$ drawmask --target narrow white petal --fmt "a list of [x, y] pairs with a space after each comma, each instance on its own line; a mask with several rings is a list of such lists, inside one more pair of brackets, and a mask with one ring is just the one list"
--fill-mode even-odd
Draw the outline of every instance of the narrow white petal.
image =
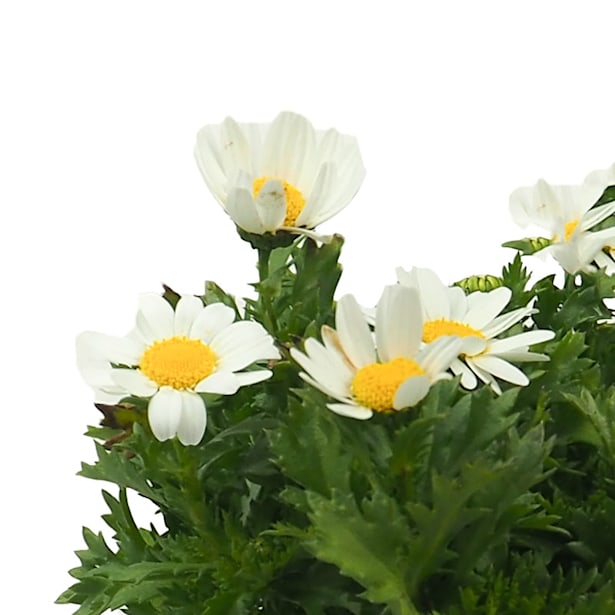
[[428, 376], [415, 376], [406, 380], [400, 385], [395, 394], [393, 404], [394, 409], [399, 410], [416, 405], [420, 401], [428, 394], [430, 383]]
[[246, 386], [261, 382], [270, 378], [273, 374], [273, 372], [269, 370], [255, 370], [257, 371], [243, 372], [235, 373], [234, 375], [239, 382], [239, 386]]
[[114, 383], [122, 387], [131, 394], [140, 397], [149, 397], [155, 394], [159, 387], [156, 383], [151, 380], [140, 371], [132, 369], [113, 369], [111, 373], [111, 378]]
[[457, 376], [461, 376], [460, 382], [462, 387], [466, 389], [471, 390], [475, 389], [477, 385], [477, 379], [475, 375], [463, 362], [456, 358], [451, 364], [451, 369], [453, 373]]
[[472, 361], [474, 365], [498, 378], [523, 387], [529, 383], [528, 377], [520, 370], [506, 361], [498, 357], [488, 355], [484, 355], [479, 357], [473, 357]]
[[255, 203], [257, 212], [265, 231], [274, 232], [283, 224], [286, 214], [287, 208], [285, 192], [283, 186], [280, 181], [273, 179], [268, 181], [263, 185], [256, 198]]
[[321, 383], [330, 390], [334, 391], [336, 396], [346, 396], [354, 373], [344, 363], [340, 358], [337, 352], [328, 349], [315, 340], [311, 338], [305, 341], [305, 349], [307, 354], [303, 354], [299, 351], [295, 349], [291, 349], [291, 355], [312, 378]]
[[220, 332], [211, 340], [210, 347], [216, 354], [218, 358], [218, 369], [230, 372], [238, 371], [259, 360], [280, 358], [279, 352], [275, 347], [272, 339], [263, 327], [259, 323], [248, 321], [239, 321], [233, 323]]
[[182, 402], [180, 419], [177, 428], [177, 436], [181, 443], [185, 445], [196, 445], [202, 440], [206, 427], [207, 417], [205, 403], [199, 395], [186, 391], [182, 391], [180, 397]]
[[464, 321], [474, 329], [481, 330], [493, 320], [504, 308], [510, 300], [512, 294], [510, 289], [505, 287], [500, 287], [488, 292], [476, 292], [472, 293], [467, 297], [468, 305], [468, 311]]
[[586, 230], [590, 229], [597, 224], [601, 222], [615, 212], [615, 201], [589, 210], [583, 217], [578, 226], [579, 226], [580, 230]]
[[526, 347], [553, 339], [555, 335], [554, 331], [546, 330], [537, 330], [524, 332], [510, 337], [492, 341], [489, 346], [489, 354], [498, 354], [522, 347]]
[[346, 295], [339, 300], [336, 310], [336, 330], [345, 353], [355, 367], [359, 368], [377, 361], [374, 346], [374, 341], [364, 316], [355, 298], [351, 295]]
[[321, 382], [318, 382], [312, 378], [305, 372], [300, 372], [300, 376], [302, 379], [313, 387], [331, 397], [345, 403], [351, 403], [352, 399], [351, 391], [349, 389], [341, 394], [339, 394], [329, 388]]
[[549, 361], [550, 357], [546, 354], [517, 349], [517, 350], [502, 352], [498, 352], [497, 356], [507, 361], [520, 362], [545, 361]]
[[489, 324], [483, 328], [483, 334], [488, 338], [494, 337], [505, 331], [518, 322], [519, 322], [537, 311], [530, 306], [526, 306], [501, 315], [496, 318]]
[[216, 371], [208, 377], [203, 380], [196, 385], [195, 391], [199, 392], [226, 395], [231, 395], [235, 393], [241, 385], [240, 379], [233, 373], [228, 371]]
[[174, 322], [174, 312], [172, 307], [162, 296], [151, 293], [140, 295], [139, 302], [139, 310], [137, 316], [137, 326], [143, 337], [151, 343], [155, 341], [169, 338], [173, 336]]
[[456, 336], [443, 336], [421, 349], [417, 357], [417, 361], [421, 367], [429, 376], [432, 381], [438, 379], [440, 374], [446, 371], [458, 355], [462, 346], [463, 340]]
[[176, 435], [181, 418], [183, 405], [181, 392], [169, 387], [162, 387], [154, 396], [150, 401], [148, 407], [148, 420], [154, 436], [160, 441], [164, 441], [173, 437]]
[[191, 295], [183, 295], [179, 300], [175, 308], [174, 327], [174, 334], [177, 336], [188, 336], [194, 321], [203, 309], [203, 302], [195, 296]]
[[495, 378], [488, 372], [483, 370], [477, 365], [475, 363], [473, 359], [469, 357], [466, 358], [466, 363], [468, 366], [481, 381], [489, 386], [494, 391], [498, 394], [502, 393], [501, 389]]
[[400, 285], [385, 287], [377, 307], [375, 332], [378, 355], [383, 362], [399, 357], [412, 358], [416, 355], [421, 341], [423, 325], [418, 293], [416, 289]]
[[341, 416], [362, 420], [367, 420], [373, 416], [373, 410], [358, 405], [338, 403], [327, 404], [328, 409]]
[[189, 332], [189, 337], [199, 339], [208, 344], [214, 336], [232, 324], [235, 318], [235, 314], [233, 309], [222, 303], [218, 302], [207, 305], [199, 312], [192, 325]]
[[203, 128], [197, 133], [197, 140], [194, 153], [198, 166], [208, 187], [218, 201], [222, 203], [226, 197], [226, 187], [227, 177], [222, 158], [222, 149], [220, 145], [220, 141], [221, 125], [210, 125]]

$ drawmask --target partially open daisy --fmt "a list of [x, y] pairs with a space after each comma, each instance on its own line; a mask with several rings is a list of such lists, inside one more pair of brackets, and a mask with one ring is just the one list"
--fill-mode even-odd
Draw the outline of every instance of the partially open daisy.
[[270, 124], [239, 124], [231, 118], [226, 118], [221, 124], [204, 126], [198, 133], [195, 154], [198, 165], [208, 187], [238, 227], [253, 234], [274, 233], [279, 230], [302, 232], [315, 227], [337, 213], [348, 204], [361, 185], [365, 172], [356, 139], [331, 129], [327, 131], [316, 131], [306, 118], [290, 112], [283, 112]]
[[463, 388], [474, 389], [478, 385], [477, 377], [497, 392], [502, 393], [496, 378], [522, 386], [529, 384], [527, 376], [508, 361], [524, 362], [550, 359], [547, 355], [529, 351], [529, 346], [552, 339], [555, 333], [548, 330], [527, 331], [501, 339], [495, 339], [498, 335], [535, 312], [531, 305], [504, 314], [500, 314], [511, 299], [511, 290], [503, 286], [487, 292], [476, 291], [466, 296], [462, 288], [445, 286], [433, 271], [414, 267], [410, 272], [398, 267], [397, 276], [400, 284], [418, 290], [423, 311], [423, 326], [422, 337], [424, 344], [432, 343], [442, 336], [458, 335], [461, 340], [459, 355], [451, 364], [451, 370], [460, 377]]
[[261, 381], [271, 376], [270, 370], [241, 371], [256, 361], [280, 358], [271, 338], [260, 324], [248, 321], [235, 321], [234, 310], [220, 302], [205, 306], [196, 296], [182, 296], [174, 309], [161, 295], [146, 294], [140, 297], [135, 330], [126, 337], [114, 337], [94, 332], [84, 332], [77, 337], [77, 361], [83, 378], [95, 390], [98, 401], [113, 402], [127, 396], [148, 398], [148, 420], [154, 436], [161, 441], [177, 436], [182, 443], [194, 445], [200, 442], [206, 427], [206, 406], [199, 393], [234, 394], [240, 387]]
[[322, 330], [323, 344], [312, 338], [305, 340], [305, 353], [295, 348], [291, 349], [292, 358], [306, 371], [301, 373], [303, 379], [339, 402], [327, 404], [328, 408], [338, 414], [358, 419], [368, 419], [376, 412], [392, 412], [416, 405], [428, 393], [431, 383], [449, 376], [445, 373], [451, 362], [458, 354], [461, 342], [456, 338], [444, 338], [420, 350], [422, 324], [417, 292], [413, 289], [397, 286], [387, 286], [384, 291], [376, 311], [375, 340], [361, 309], [352, 295], [342, 297], [336, 307], [336, 330], [324, 326]]
[[606, 229], [590, 232], [590, 230], [615, 212], [615, 201], [597, 207], [593, 207], [602, 195], [606, 186], [603, 182], [610, 173], [606, 171], [595, 175], [590, 175], [583, 185], [553, 186], [541, 179], [534, 186], [517, 188], [510, 196], [510, 209], [514, 220], [523, 227], [531, 224], [539, 227], [548, 233], [552, 244], [546, 248], [567, 272], [572, 274], [590, 268], [591, 263], [604, 247], [611, 245], [615, 242], [615, 228]]

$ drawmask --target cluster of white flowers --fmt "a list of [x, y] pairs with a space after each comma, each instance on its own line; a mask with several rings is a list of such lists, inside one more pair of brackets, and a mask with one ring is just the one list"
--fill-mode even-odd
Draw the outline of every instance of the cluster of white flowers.
[[533, 225], [541, 229], [548, 234], [552, 244], [545, 248], [569, 274], [573, 274], [585, 270], [591, 270], [594, 262], [599, 268], [605, 268], [608, 274], [615, 273], [615, 263], [610, 256], [615, 245], [615, 226], [595, 231], [591, 230], [615, 213], [615, 201], [595, 207], [607, 187], [615, 185], [615, 163], [607, 169], [596, 171], [589, 174], [581, 185], [551, 185], [541, 178], [534, 186], [519, 188], [512, 193], [510, 199], [510, 209], [514, 220], [522, 227]]
[[[303, 379], [337, 401], [327, 406], [337, 414], [365, 420], [377, 412], [390, 412], [417, 405], [435, 381], [457, 375], [463, 387], [473, 390], [481, 380], [499, 394], [498, 379], [520, 386], [528, 384], [528, 377], [510, 362], [548, 360], [546, 355], [529, 351], [529, 346], [553, 339], [554, 333], [546, 330], [522, 330], [523, 323], [534, 311], [531, 305], [501, 314], [512, 296], [508, 287], [466, 295], [461, 288], [445, 286], [432, 271], [425, 269], [398, 270], [398, 285], [385, 287], [372, 323], [351, 294], [339, 299], [334, 328], [322, 327], [322, 342], [307, 338], [303, 350], [291, 348], [291, 357], [301, 366]], [[259, 322], [237, 319], [236, 311], [221, 303], [205, 304], [195, 296], [182, 296], [174, 307], [162, 296], [150, 294], [141, 297], [135, 328], [129, 335], [119, 338], [92, 332], [81, 333], [77, 341], [78, 364], [85, 381], [94, 388], [98, 401], [114, 403], [128, 396], [142, 397], [148, 401], [148, 422], [155, 437], [162, 441], [176, 436], [183, 444], [198, 444], [205, 433], [207, 415], [203, 394], [233, 395], [240, 387], [266, 380], [273, 373], [256, 363], [281, 358], [274, 340]], [[345, 207], [360, 188], [365, 172], [356, 139], [333, 130], [316, 131], [304, 117], [284, 111], [270, 124], [239, 124], [229, 117], [219, 125], [205, 126], [198, 134], [195, 156], [207, 186], [237, 226], [247, 233], [260, 235], [283, 232], [304, 234], [321, 240], [312, 230]], [[512, 216], [521, 224], [533, 223], [547, 230], [551, 244], [548, 248], [570, 274], [588, 267], [592, 262], [615, 269], [615, 264], [608, 254], [615, 242], [615, 229], [590, 230], [615, 212], [615, 202], [594, 208], [606, 187], [615, 184], [615, 167], [589, 175], [582, 186], [551, 186], [541, 180], [533, 188], [520, 188], [511, 195]], [[500, 338], [496, 337], [515, 325], [522, 331]]]

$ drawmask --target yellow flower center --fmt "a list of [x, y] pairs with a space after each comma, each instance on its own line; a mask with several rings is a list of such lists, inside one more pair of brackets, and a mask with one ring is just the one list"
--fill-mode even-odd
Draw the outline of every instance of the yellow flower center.
[[574, 220], [570, 222], [568, 222], [565, 226], [565, 235], [564, 239], [565, 241], [569, 241], [572, 235], [579, 223], [579, 220]]
[[154, 342], [142, 355], [139, 367], [144, 374], [160, 386], [168, 386], [178, 389], [190, 389], [214, 372], [217, 361], [217, 357], [210, 347], [198, 339], [190, 339], [184, 336], [176, 336], [163, 340]]
[[485, 335], [480, 331], [460, 322], [444, 319], [440, 319], [426, 322], [423, 327], [423, 334], [422, 338], [425, 343], [430, 343], [442, 336], [455, 335], [461, 337], [468, 337], [473, 336], [485, 339]]
[[425, 373], [415, 361], [401, 357], [382, 363], [372, 363], [358, 370], [351, 384], [351, 390], [356, 401], [362, 405], [378, 412], [389, 412], [393, 410], [393, 403], [395, 395], [400, 385], [410, 377], [421, 375]]
[[[300, 191], [292, 185], [283, 180], [278, 180], [283, 186], [286, 202], [286, 216], [282, 226], [295, 226], [297, 218], [303, 209], [306, 203], [305, 199]], [[265, 183], [274, 178], [266, 177], [262, 177], [254, 180], [253, 185], [253, 193], [255, 198], [257, 197]]]

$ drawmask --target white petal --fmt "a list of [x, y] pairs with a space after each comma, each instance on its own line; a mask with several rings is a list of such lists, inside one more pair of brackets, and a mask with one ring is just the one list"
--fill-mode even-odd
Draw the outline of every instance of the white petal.
[[261, 234], [265, 233], [266, 229], [261, 220], [251, 190], [241, 187], [233, 187], [229, 192], [225, 205], [226, 211], [238, 227], [239, 227], [250, 233]]
[[151, 293], [140, 295], [139, 302], [139, 310], [137, 314], [137, 326], [142, 336], [150, 343], [155, 341], [167, 339], [173, 336], [174, 322], [174, 312], [172, 307], [162, 296]]
[[255, 371], [235, 373], [234, 376], [239, 382], [239, 386], [246, 386], [261, 382], [270, 378], [273, 374], [273, 372], [269, 370], [257, 370]]
[[196, 317], [189, 332], [189, 337], [199, 339], [208, 344], [214, 336], [232, 324], [235, 318], [235, 314], [232, 308], [220, 302], [216, 302], [205, 306]]
[[460, 382], [462, 387], [466, 389], [471, 390], [475, 389], [477, 385], [477, 379], [473, 372], [461, 361], [459, 359], [455, 359], [451, 364], [451, 369], [453, 373], [457, 376], [461, 376]]
[[287, 207], [285, 192], [282, 184], [277, 179], [273, 179], [266, 182], [262, 187], [257, 196], [255, 203], [257, 212], [265, 231], [274, 232], [283, 224], [286, 215]]
[[226, 196], [226, 184], [227, 180], [226, 169], [223, 168], [222, 154], [220, 144], [220, 134], [221, 130], [220, 125], [212, 125], [202, 128], [197, 135], [197, 141], [194, 152], [195, 157], [199, 168], [208, 187], [218, 201], [222, 203]]
[[159, 387], [156, 383], [151, 380], [140, 371], [132, 369], [112, 369], [111, 376], [113, 382], [122, 387], [128, 392], [139, 397], [149, 397], [155, 394]]
[[211, 340], [210, 347], [216, 354], [218, 358], [218, 369], [230, 372], [238, 371], [259, 360], [280, 358], [279, 352], [275, 347], [272, 339], [263, 327], [259, 323], [248, 321], [239, 321], [233, 323], [220, 332]]
[[194, 321], [204, 308], [203, 303], [198, 297], [191, 295], [183, 295], [179, 300], [175, 308], [174, 327], [174, 334], [177, 336], [188, 336]]
[[158, 440], [163, 441], [171, 438], [176, 435], [181, 418], [183, 405], [181, 392], [169, 387], [162, 387], [151, 399], [148, 406], [148, 420], [153, 433]]
[[352, 398], [350, 388], [346, 391], [341, 394], [336, 393], [336, 391], [329, 389], [326, 385], [321, 382], [318, 382], [312, 378], [305, 372], [300, 372], [299, 374], [302, 379], [313, 387], [321, 391], [327, 395], [340, 401], [346, 403], [352, 403]]
[[309, 175], [310, 165], [314, 157], [315, 139], [315, 131], [307, 119], [297, 114], [289, 112], [282, 112], [275, 119], [270, 126], [263, 145], [263, 155], [262, 169], [268, 177], [285, 180], [302, 191], [306, 189], [305, 182], [312, 179]]
[[116, 337], [107, 335], [100, 333], [87, 331], [80, 334], [76, 340], [77, 359], [78, 365], [89, 363], [93, 361], [129, 365], [135, 365], [139, 363], [142, 354], [144, 350], [144, 345], [136, 340], [125, 337]]
[[524, 386], [528, 384], [529, 380], [525, 374], [520, 370], [506, 361], [498, 357], [487, 355], [476, 357], [472, 357], [471, 362], [482, 370], [489, 373], [498, 378], [520, 386]]
[[395, 394], [393, 404], [394, 409], [399, 410], [416, 405], [420, 401], [427, 395], [430, 387], [430, 382], [428, 376], [414, 376], [409, 378], [400, 385]]
[[360, 368], [376, 361], [376, 353], [374, 347], [374, 342], [369, 327], [355, 298], [351, 295], [345, 295], [338, 302], [336, 310], [336, 329], [342, 348], [354, 367]]
[[302, 353], [295, 348], [291, 349], [291, 356], [312, 378], [326, 387], [330, 390], [335, 392], [335, 396], [347, 396], [353, 375], [352, 371], [340, 360], [339, 355], [323, 346], [315, 340], [311, 338], [305, 341], [305, 348], [307, 355]]
[[386, 286], [377, 307], [376, 318], [376, 342], [378, 354], [383, 363], [398, 357], [412, 358], [416, 355], [421, 341], [423, 325], [418, 293], [416, 289], [400, 285]]
[[204, 434], [206, 427], [207, 417], [205, 403], [199, 395], [186, 391], [180, 393], [182, 405], [180, 419], [177, 428], [177, 436], [181, 443], [185, 445], [195, 445], [200, 442]]
[[469, 336], [461, 338], [462, 342], [460, 349], [459, 354], [471, 355], [475, 355], [483, 352], [486, 347], [487, 343], [485, 339], [473, 336]]
[[580, 230], [588, 230], [611, 215], [615, 212], [615, 201], [592, 209], [588, 211], [579, 223]]
[[334, 167], [330, 164], [325, 163], [321, 165], [320, 169], [308, 196], [304, 207], [297, 218], [295, 223], [297, 227], [305, 226], [309, 228], [314, 228], [321, 220], [319, 214], [326, 206], [336, 180], [336, 175]]
[[432, 270], [424, 268], [418, 268], [414, 267], [410, 272], [408, 276], [402, 276], [404, 282], [400, 279], [401, 284], [410, 281], [410, 285], [418, 290], [423, 311], [423, 316], [424, 322], [441, 319], [450, 319], [449, 290]]
[[466, 315], [465, 322], [474, 329], [481, 330], [493, 320], [504, 308], [510, 300], [512, 293], [510, 289], [506, 287], [500, 287], [488, 292], [482, 292], [478, 291], [470, 294], [467, 298], [468, 304], [468, 311]]
[[443, 336], [421, 349], [417, 357], [417, 361], [421, 367], [429, 376], [432, 381], [439, 379], [441, 374], [447, 370], [458, 355], [462, 346], [463, 340], [456, 336]]
[[335, 403], [327, 404], [327, 406], [330, 410], [339, 415], [360, 420], [367, 420], [373, 416], [373, 411], [365, 407], [351, 404]]
[[489, 347], [489, 354], [498, 354], [503, 352], [507, 352], [516, 348], [525, 347], [553, 339], [555, 335], [554, 331], [546, 330], [537, 330], [535, 331], [529, 331], [501, 339], [492, 341]]
[[501, 315], [496, 318], [489, 324], [483, 328], [483, 334], [488, 338], [494, 337], [513, 326], [516, 323], [536, 312], [537, 311], [529, 305], [523, 308], [519, 308], [510, 312]]
[[216, 371], [208, 377], [203, 380], [196, 385], [195, 390], [198, 392], [227, 395], [231, 395], [235, 393], [241, 385], [240, 381], [234, 373], [227, 371]]

